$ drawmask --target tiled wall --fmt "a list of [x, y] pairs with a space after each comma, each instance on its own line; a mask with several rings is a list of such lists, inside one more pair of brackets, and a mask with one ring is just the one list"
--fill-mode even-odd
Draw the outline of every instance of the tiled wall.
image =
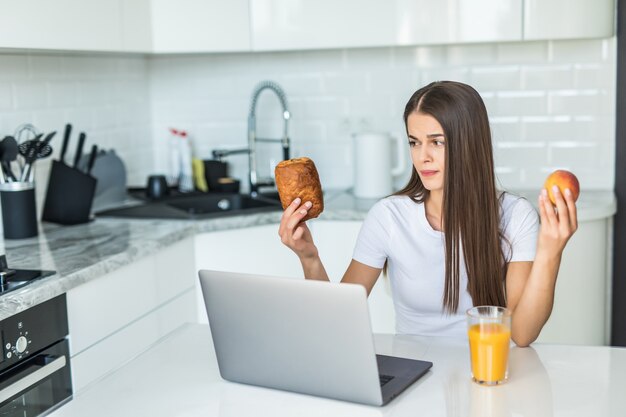
[[[402, 115], [405, 102], [415, 89], [433, 80], [450, 79], [471, 83], [483, 96], [492, 120], [498, 176], [505, 188], [539, 188], [548, 171], [560, 166], [576, 171], [584, 189], [612, 189], [614, 178], [615, 73], [616, 39], [592, 40], [337, 50], [275, 53], [217, 54], [150, 57], [109, 55], [0, 54], [0, 134], [11, 134], [18, 124], [29, 121], [45, 131], [58, 130], [60, 135], [53, 142], [57, 154], [64, 122], [73, 122], [75, 134], [82, 129], [88, 133], [88, 145], [95, 143], [106, 148], [115, 148], [126, 162], [130, 185], [143, 185], [148, 174], [167, 170], [167, 126], [189, 130], [198, 157], [209, 158], [212, 149], [245, 147], [247, 118], [252, 90], [260, 80], [276, 80], [286, 92], [292, 114], [290, 126], [294, 155], [308, 155], [316, 161], [325, 188], [349, 187], [353, 183], [351, 134], [364, 131], [403, 132]], [[259, 135], [278, 136], [282, 129], [278, 101], [268, 92], [263, 93], [257, 109]], [[266, 145], [260, 151], [260, 175], [270, 175], [270, 161], [280, 158], [279, 148]], [[246, 156], [230, 156], [233, 176], [244, 178], [247, 172]], [[37, 165], [37, 184], [45, 184], [49, 162]], [[39, 196], [46, 187], [37, 186]]]
[[[300, 52], [155, 57], [150, 59], [152, 106], [157, 169], [165, 169], [167, 126], [189, 129], [198, 155], [207, 158], [214, 147], [246, 147], [246, 122], [252, 90], [257, 82], [268, 79], [277, 81], [286, 91], [292, 114], [290, 130], [295, 155], [309, 155], [316, 161], [324, 185], [328, 188], [347, 187], [353, 183], [351, 133], [370, 130], [403, 133], [402, 115], [405, 103], [414, 90], [433, 80], [452, 79], [472, 84], [486, 101], [492, 124], [498, 177], [505, 188], [539, 188], [550, 170], [567, 167], [577, 173], [584, 189], [612, 189], [614, 176], [615, 74], [616, 39], [592, 40], [339, 50]], [[279, 102], [266, 91], [258, 107], [259, 128], [263, 136], [281, 134]], [[247, 171], [246, 156], [232, 156], [229, 160], [234, 166], [234, 175], [244, 177]], [[268, 154], [262, 157], [261, 169], [269, 175], [269, 160], [279, 158], [279, 148], [264, 147]], [[405, 176], [397, 180], [398, 185], [406, 180]]]
[[[79, 131], [85, 131], [87, 136], [84, 152], [88, 152], [93, 143], [104, 149], [114, 148], [126, 162], [128, 178], [132, 182], [144, 182], [145, 174], [153, 168], [153, 156], [151, 130], [148, 62], [142, 57], [127, 57], [48, 54], [1, 54], [0, 59], [0, 135], [13, 135], [17, 126], [26, 122], [32, 123], [43, 132], [58, 131], [51, 144], [54, 150], [53, 158], [57, 158], [60, 151], [65, 123], [73, 123], [73, 136], [65, 159], [72, 162]], [[51, 158], [39, 161], [35, 164], [37, 201], [40, 208], [43, 201]]]

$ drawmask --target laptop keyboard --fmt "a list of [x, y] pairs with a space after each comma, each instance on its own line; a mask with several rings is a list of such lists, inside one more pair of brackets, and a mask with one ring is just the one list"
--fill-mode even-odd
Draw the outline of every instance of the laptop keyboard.
[[394, 378], [394, 376], [386, 375], [379, 375], [380, 386], [382, 387]]

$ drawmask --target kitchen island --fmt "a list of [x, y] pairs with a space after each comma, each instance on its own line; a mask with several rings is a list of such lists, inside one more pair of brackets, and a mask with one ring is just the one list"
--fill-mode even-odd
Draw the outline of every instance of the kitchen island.
[[516, 415], [537, 417], [580, 416], [624, 416], [623, 394], [626, 390], [626, 349], [622, 348], [539, 345], [527, 348], [511, 348], [509, 379], [503, 386], [489, 387], [481, 386], [471, 381], [467, 341], [448, 338], [431, 338], [397, 335], [374, 335], [376, 353], [433, 361], [433, 366], [428, 373], [385, 407], [368, 406], [228, 382], [220, 378], [208, 325], [188, 324], [173, 332], [118, 370], [95, 382], [50, 416], [56, 417], [163, 416], [233, 416], [345, 416], [464, 416], [475, 417]]

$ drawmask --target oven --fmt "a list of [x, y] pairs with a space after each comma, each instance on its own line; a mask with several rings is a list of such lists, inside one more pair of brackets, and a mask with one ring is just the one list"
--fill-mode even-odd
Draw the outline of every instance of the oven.
[[0, 363], [0, 416], [32, 417], [47, 413], [71, 399], [72, 391], [69, 348], [67, 338], [68, 332], [66, 298], [64, 294], [0, 321], [0, 341], [3, 354]]

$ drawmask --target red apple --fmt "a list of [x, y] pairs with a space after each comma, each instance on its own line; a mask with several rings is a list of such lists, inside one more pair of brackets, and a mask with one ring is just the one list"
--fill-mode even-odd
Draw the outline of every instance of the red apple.
[[580, 192], [579, 182], [576, 176], [568, 170], [556, 170], [548, 176], [543, 187], [547, 189], [549, 198], [553, 205], [556, 205], [556, 201], [552, 191], [552, 186], [557, 185], [564, 197], [565, 189], [569, 188], [573, 196], [575, 201], [577, 200]]

